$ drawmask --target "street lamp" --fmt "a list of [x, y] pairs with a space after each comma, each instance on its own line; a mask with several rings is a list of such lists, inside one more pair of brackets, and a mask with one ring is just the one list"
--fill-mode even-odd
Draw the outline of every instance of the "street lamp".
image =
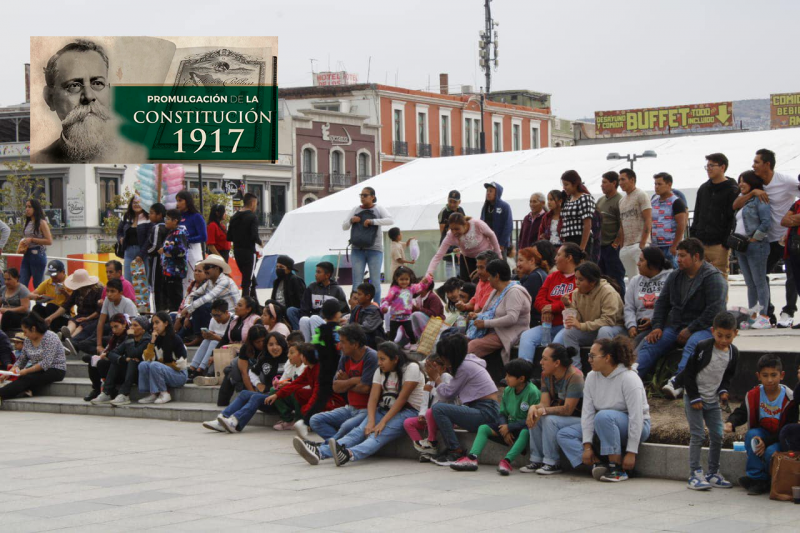
[[646, 150], [641, 154], [630, 154], [622, 155], [616, 152], [608, 153], [606, 160], [625, 160], [629, 162], [632, 170], [633, 170], [634, 163], [637, 159], [646, 158], [657, 158], [657, 153], [652, 150]]

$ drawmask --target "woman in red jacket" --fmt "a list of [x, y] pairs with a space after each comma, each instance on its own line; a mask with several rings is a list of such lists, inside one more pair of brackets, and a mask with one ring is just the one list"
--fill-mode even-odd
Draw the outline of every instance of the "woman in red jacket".
[[[534, 303], [535, 309], [541, 313], [541, 319], [543, 324], [549, 321], [551, 325], [550, 336], [551, 341], [563, 328], [562, 312], [565, 307], [562, 301], [562, 296], [569, 295], [575, 288], [574, 273], [576, 268], [586, 256], [577, 244], [567, 243], [560, 247], [555, 259], [556, 271], [548, 275], [539, 291]], [[533, 362], [536, 349], [542, 342], [543, 326], [539, 325], [525, 332], [520, 337], [518, 357]]]
[[221, 205], [213, 205], [210, 211], [207, 232], [208, 237], [207, 244], [209, 253], [219, 255], [228, 263], [231, 245], [227, 238], [227, 229], [225, 222], [227, 216], [225, 206]]

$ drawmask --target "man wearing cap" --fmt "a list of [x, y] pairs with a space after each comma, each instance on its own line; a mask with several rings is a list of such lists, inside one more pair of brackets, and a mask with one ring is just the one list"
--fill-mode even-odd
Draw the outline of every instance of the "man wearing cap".
[[53, 319], [53, 316], [58, 310], [67, 300], [72, 292], [63, 284], [66, 278], [65, 267], [61, 261], [57, 260], [51, 260], [48, 264], [46, 272], [50, 275], [29, 295], [31, 300], [37, 301], [32, 310], [42, 317], [46, 317], [45, 321], [49, 326], [52, 331], [59, 331], [61, 327], [66, 326], [69, 320], [69, 316], [59, 316]]
[[273, 284], [272, 294], [271, 298], [281, 304], [286, 308], [294, 307], [301, 308], [302, 299], [306, 286], [304, 281], [298, 276], [294, 274], [296, 270], [294, 260], [290, 257], [285, 255], [281, 255], [277, 257], [276, 270], [276, 279]]
[[509, 204], [502, 200], [503, 188], [498, 182], [484, 183], [486, 191], [486, 197], [484, 205], [481, 211], [481, 219], [492, 229], [496, 236], [502, 252], [503, 259], [507, 258], [508, 250], [511, 245], [511, 235], [513, 227], [513, 220], [511, 208]]
[[210, 308], [211, 303], [218, 298], [225, 300], [228, 304], [228, 309], [234, 309], [241, 296], [239, 289], [233, 279], [229, 277], [232, 268], [219, 255], [210, 255], [197, 264], [202, 265], [208, 277], [207, 281], [191, 293], [191, 303], [187, 304], [181, 313], [182, 317], [188, 317], [199, 308], [206, 305]]
[[[460, 206], [461, 198], [459, 190], [451, 190], [448, 195], [447, 204], [439, 213], [438, 217], [440, 232], [440, 246], [446, 235], [449, 229], [449, 217], [454, 213], [466, 214]], [[445, 271], [448, 278], [456, 276], [454, 263], [448, 259], [445, 263]], [[453, 246], [448, 249], [447, 254], [451, 254], [457, 248]]]

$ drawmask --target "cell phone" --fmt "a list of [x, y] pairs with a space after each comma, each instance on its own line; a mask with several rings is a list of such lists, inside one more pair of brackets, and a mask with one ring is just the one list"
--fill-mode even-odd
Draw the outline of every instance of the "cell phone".
[[644, 319], [639, 319], [637, 323], [639, 327], [641, 327], [647, 323], [647, 319], [646, 319], [642, 318]]
[[201, 332], [204, 333], [210, 333], [210, 330], [207, 328], [201, 328]]

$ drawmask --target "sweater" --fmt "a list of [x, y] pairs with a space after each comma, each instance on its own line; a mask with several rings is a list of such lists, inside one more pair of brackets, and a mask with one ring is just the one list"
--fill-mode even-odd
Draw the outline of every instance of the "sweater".
[[427, 296], [423, 299], [420, 297], [416, 298], [416, 302], [420, 311], [429, 317], [438, 317], [444, 319], [444, 307], [441, 300], [434, 291], [430, 291]]
[[183, 226], [179, 226], [167, 235], [164, 241], [163, 246], [164, 254], [162, 258], [162, 270], [165, 278], [173, 278], [182, 279], [186, 277], [188, 270], [188, 264], [186, 256], [188, 250], [187, 235], [187, 231]]
[[210, 222], [207, 227], [208, 237], [207, 244], [213, 246], [220, 251], [229, 251], [231, 248], [231, 244], [227, 237], [227, 234], [217, 222]]
[[486, 362], [473, 354], [468, 354], [457, 370], [452, 380], [448, 383], [443, 382], [436, 386], [436, 394], [444, 401], [454, 401], [457, 397], [465, 405], [497, 392], [497, 387], [486, 369]]
[[533, 213], [528, 213], [524, 218], [522, 223], [517, 246], [520, 250], [524, 248], [532, 246], [538, 239], [540, 229], [542, 222], [546, 215], [546, 211], [542, 210], [534, 217]]
[[503, 186], [496, 182], [490, 183], [496, 190], [496, 195], [494, 203], [485, 202], [481, 211], [481, 220], [484, 221], [491, 218], [491, 228], [496, 236], [500, 246], [508, 248], [511, 244], [511, 235], [513, 228], [513, 219], [511, 207], [508, 203], [502, 200], [503, 190]]
[[391, 320], [408, 320], [413, 311], [413, 297], [428, 288], [432, 282], [432, 278], [425, 277], [421, 282], [402, 288], [396, 285], [392, 285], [383, 300], [380, 308], [383, 313], [388, 313]]
[[450, 247], [457, 247], [465, 257], [474, 258], [481, 252], [491, 250], [501, 256], [502, 254], [498, 240], [495, 234], [487, 224], [480, 220], [472, 219], [468, 221], [469, 227], [467, 233], [461, 236], [457, 237], [449, 230], [448, 232], [430, 263], [427, 270], [426, 274], [432, 274], [441, 261], [445, 254], [447, 254]]
[[[748, 429], [760, 428], [760, 398], [763, 385], [758, 385], [749, 391], [746, 395], [745, 400], [729, 417], [727, 421], [731, 423], [735, 428], [745, 423], [748, 423]], [[794, 400], [795, 393], [800, 393], [800, 384], [796, 387], [794, 392], [785, 385], [781, 384], [784, 394], [783, 402], [777, 430], [762, 439], [767, 447], [779, 441], [780, 430], [788, 423], [794, 423], [798, 421], [798, 407]]]
[[639, 320], [644, 319], [652, 319], [653, 314], [656, 301], [660, 295], [667, 278], [673, 270], [663, 270], [658, 274], [651, 278], [642, 275], [638, 275], [632, 278], [629, 282], [625, 294], [624, 315], [624, 319], [626, 330], [636, 326]]
[[537, 311], [541, 312], [544, 307], [548, 305], [552, 307], [553, 318], [552, 325], [558, 326], [563, 324], [563, 318], [561, 313], [564, 309], [564, 305], [561, 299], [562, 296], [570, 294], [575, 288], [575, 279], [574, 274], [566, 275], [557, 270], [548, 275], [538, 294], [535, 299], [534, 304]]
[[[377, 217], [372, 219], [372, 225], [385, 226], [395, 224], [392, 215], [382, 206], [375, 204], [369, 208], [365, 208], [360, 205], [353, 208], [347, 216], [342, 225], [343, 231], [349, 231], [352, 226], [351, 220], [356, 214], [368, 209], [373, 211]], [[379, 229], [377, 232], [372, 246], [364, 249], [367, 250], [383, 251], [383, 232]]]
[[[727, 283], [719, 270], [705, 261], [693, 280], [689, 280], [687, 275], [682, 270], [674, 270], [668, 275], [661, 293], [656, 302], [652, 320], [652, 329], [662, 329], [666, 327], [673, 327], [677, 329], [687, 328], [693, 333], [711, 327], [715, 316], [720, 312], [725, 310], [728, 288]], [[692, 284], [684, 299], [681, 294], [680, 285], [684, 282]]]
[[694, 215], [690, 229], [690, 234], [701, 241], [706, 246], [721, 245], [726, 246], [727, 238], [732, 232], [735, 222], [735, 212], [732, 206], [739, 193], [739, 188], [734, 179], [726, 178], [722, 183], [714, 184], [709, 179], [698, 188], [695, 203]]
[[[698, 389], [697, 378], [698, 374], [708, 365], [711, 360], [714, 348], [715, 341], [713, 338], [701, 341], [696, 346], [693, 354], [687, 361], [686, 366], [677, 380], [681, 380], [685, 389], [686, 399], [692, 404], [703, 401]], [[732, 379], [735, 373], [739, 352], [735, 346], [731, 345], [730, 350], [731, 356], [717, 392], [719, 394], [727, 393]]]
[[182, 214], [180, 225], [186, 229], [187, 236], [189, 244], [200, 243], [205, 243], [207, 240], [207, 227], [204, 217], [199, 212], [191, 213], [186, 212]]
[[240, 250], [255, 250], [256, 243], [262, 247], [262, 242], [258, 233], [259, 222], [256, 214], [248, 209], [242, 209], [232, 216], [228, 225], [227, 235], [227, 239], [232, 242], [234, 247]]
[[[495, 318], [483, 321], [485, 328], [493, 330], [500, 340], [503, 346], [501, 354], [504, 363], [508, 363], [510, 359], [511, 348], [518, 342], [521, 334], [529, 329], [531, 302], [531, 298], [527, 291], [519, 283], [515, 283], [508, 288], [505, 295], [495, 309]], [[482, 310], [486, 311], [492, 306], [494, 301], [499, 295], [494, 289]]]
[[514, 387], [507, 386], [504, 390], [499, 412], [500, 418], [500, 425], [508, 424], [509, 422], [522, 421], [526, 420], [529, 407], [540, 403], [541, 394], [538, 388], [531, 382], [527, 382], [526, 385], [518, 395]]
[[605, 279], [601, 279], [587, 295], [575, 290], [572, 294], [572, 308], [578, 310], [579, 330], [589, 332], [598, 330], [604, 326], [623, 326], [623, 303], [620, 295]]
[[349, 310], [348, 300], [342, 288], [335, 281], [331, 281], [326, 287], [316, 281], [307, 286], [304, 292], [300, 308], [301, 316], [319, 315], [323, 304], [325, 300], [333, 298], [338, 299], [342, 304], [341, 313], [346, 314]]
[[[316, 364], [307, 368], [297, 377], [294, 380], [280, 388], [275, 394], [281, 399], [287, 398], [291, 395], [304, 388], [309, 387], [312, 392], [307, 401], [300, 405], [302, 415], [306, 415], [316, 401], [318, 394], [320, 365]], [[326, 411], [332, 410], [345, 405], [345, 401], [343, 397], [336, 393], [330, 395], [325, 406]]]
[[619, 364], [608, 376], [603, 376], [600, 372], [590, 371], [585, 380], [581, 420], [583, 443], [592, 443], [594, 435], [594, 420], [597, 412], [603, 410], [613, 410], [622, 412], [628, 415], [628, 433], [626, 451], [632, 453], [638, 453], [644, 421], [650, 419], [649, 406], [643, 383], [636, 372]]

